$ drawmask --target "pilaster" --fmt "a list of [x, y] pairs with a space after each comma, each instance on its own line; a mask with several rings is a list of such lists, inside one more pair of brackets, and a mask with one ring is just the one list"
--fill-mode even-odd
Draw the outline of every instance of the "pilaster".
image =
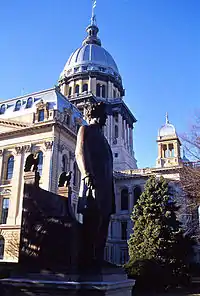
[[113, 86], [113, 85], [109, 80], [108, 83], [108, 98], [113, 98], [112, 92]]
[[52, 152], [53, 142], [51, 141], [47, 142], [44, 142], [45, 150], [44, 157], [43, 170], [44, 174], [44, 178], [42, 178], [42, 188], [46, 190], [50, 190], [51, 170], [52, 154]]
[[122, 139], [122, 121], [123, 119], [121, 114], [118, 114], [118, 125], [119, 137], [120, 143]]
[[3, 149], [0, 149], [0, 185], [3, 178], [2, 173], [3, 175]]
[[19, 194], [17, 199], [16, 208], [16, 224], [19, 225], [21, 224], [21, 220], [22, 208], [23, 199], [24, 181], [24, 168], [25, 162], [28, 156], [31, 154], [32, 150], [32, 144], [23, 146], [23, 160], [21, 166], [22, 164], [21, 173], [21, 186]]
[[18, 201], [20, 198], [22, 185], [23, 169], [24, 156], [23, 153], [23, 146], [17, 146], [19, 147], [15, 147], [14, 164], [13, 177], [11, 182], [12, 186], [11, 192], [11, 196], [9, 204], [9, 208], [8, 215], [7, 224], [11, 225], [15, 225], [16, 223], [17, 209]]

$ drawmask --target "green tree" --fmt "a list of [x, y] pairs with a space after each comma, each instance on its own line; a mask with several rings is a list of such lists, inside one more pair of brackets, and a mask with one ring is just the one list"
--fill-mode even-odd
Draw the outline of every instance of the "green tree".
[[[165, 279], [167, 274], [168, 276], [167, 281], [172, 280], [179, 281], [181, 275], [185, 274], [186, 262], [188, 256], [188, 252], [190, 248], [190, 243], [188, 239], [184, 237], [183, 231], [180, 223], [177, 219], [176, 213], [179, 208], [173, 198], [173, 193], [164, 177], [157, 178], [152, 175], [146, 183], [145, 188], [133, 210], [131, 218], [134, 224], [133, 228], [133, 232], [128, 242], [130, 259], [125, 268], [130, 276], [138, 278], [142, 273], [146, 273], [145, 268], [149, 270], [147, 276], [155, 275], [156, 269], [160, 277], [162, 273], [161, 270], [165, 272]], [[156, 280], [156, 281], [160, 283], [157, 276]]]

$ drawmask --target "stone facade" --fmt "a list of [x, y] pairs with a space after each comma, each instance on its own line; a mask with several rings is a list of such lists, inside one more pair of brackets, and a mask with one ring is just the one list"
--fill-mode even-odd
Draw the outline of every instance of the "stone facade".
[[[73, 168], [76, 167], [74, 153], [76, 142], [77, 126], [84, 123], [81, 113], [56, 89], [52, 89], [25, 97], [2, 103], [8, 105], [4, 114], [0, 115], [1, 126], [0, 141], [0, 201], [1, 209], [0, 216], [1, 220], [0, 227], [1, 239], [0, 247], [1, 259], [8, 261], [17, 261], [17, 252], [14, 252], [14, 259], [11, 253], [12, 238], [15, 245], [19, 245], [19, 236], [21, 223], [22, 203], [24, 180], [24, 167], [26, 159], [31, 153], [38, 153], [41, 155], [38, 167], [40, 174], [40, 187], [51, 192], [57, 193], [58, 183], [59, 176], [63, 170], [75, 172], [72, 178], [72, 189], [73, 193], [77, 198], [77, 194], [79, 186], [79, 171]], [[16, 102], [21, 100], [21, 107], [17, 110], [11, 113], [9, 109], [16, 107]], [[32, 105], [27, 108], [27, 98], [32, 98]], [[44, 112], [42, 115], [38, 112]], [[78, 202], [76, 197], [75, 203]], [[21, 108], [24, 108], [23, 113]]]

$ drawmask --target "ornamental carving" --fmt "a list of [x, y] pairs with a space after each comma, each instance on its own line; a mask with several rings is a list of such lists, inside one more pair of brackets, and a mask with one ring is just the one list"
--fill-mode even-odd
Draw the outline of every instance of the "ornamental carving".
[[23, 151], [23, 146], [17, 146], [16, 148], [15, 146], [15, 150], [17, 154], [21, 154]]
[[4, 188], [0, 193], [2, 195], [10, 195], [11, 194], [11, 190], [10, 189], [6, 189]]
[[39, 112], [43, 110], [44, 112], [44, 118], [45, 120], [49, 118], [49, 106], [48, 102], [45, 102], [41, 99], [36, 106], [37, 110], [36, 108], [35, 120], [37, 121], [41, 121], [39, 119]]
[[24, 145], [23, 148], [24, 146], [24, 150], [26, 153], [31, 152], [32, 148], [32, 146], [30, 145]]
[[51, 142], [46, 142], [44, 143], [46, 150], [51, 150], [53, 145], [53, 141]]

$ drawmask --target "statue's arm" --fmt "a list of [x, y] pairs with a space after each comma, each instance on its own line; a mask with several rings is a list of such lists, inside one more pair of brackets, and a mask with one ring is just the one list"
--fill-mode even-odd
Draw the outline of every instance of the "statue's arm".
[[89, 156], [85, 148], [86, 135], [86, 131], [87, 127], [85, 126], [81, 126], [79, 129], [77, 136], [77, 140], [75, 152], [75, 155], [78, 167], [81, 173], [82, 177], [83, 179], [91, 173], [89, 167], [89, 160], [88, 158]]

